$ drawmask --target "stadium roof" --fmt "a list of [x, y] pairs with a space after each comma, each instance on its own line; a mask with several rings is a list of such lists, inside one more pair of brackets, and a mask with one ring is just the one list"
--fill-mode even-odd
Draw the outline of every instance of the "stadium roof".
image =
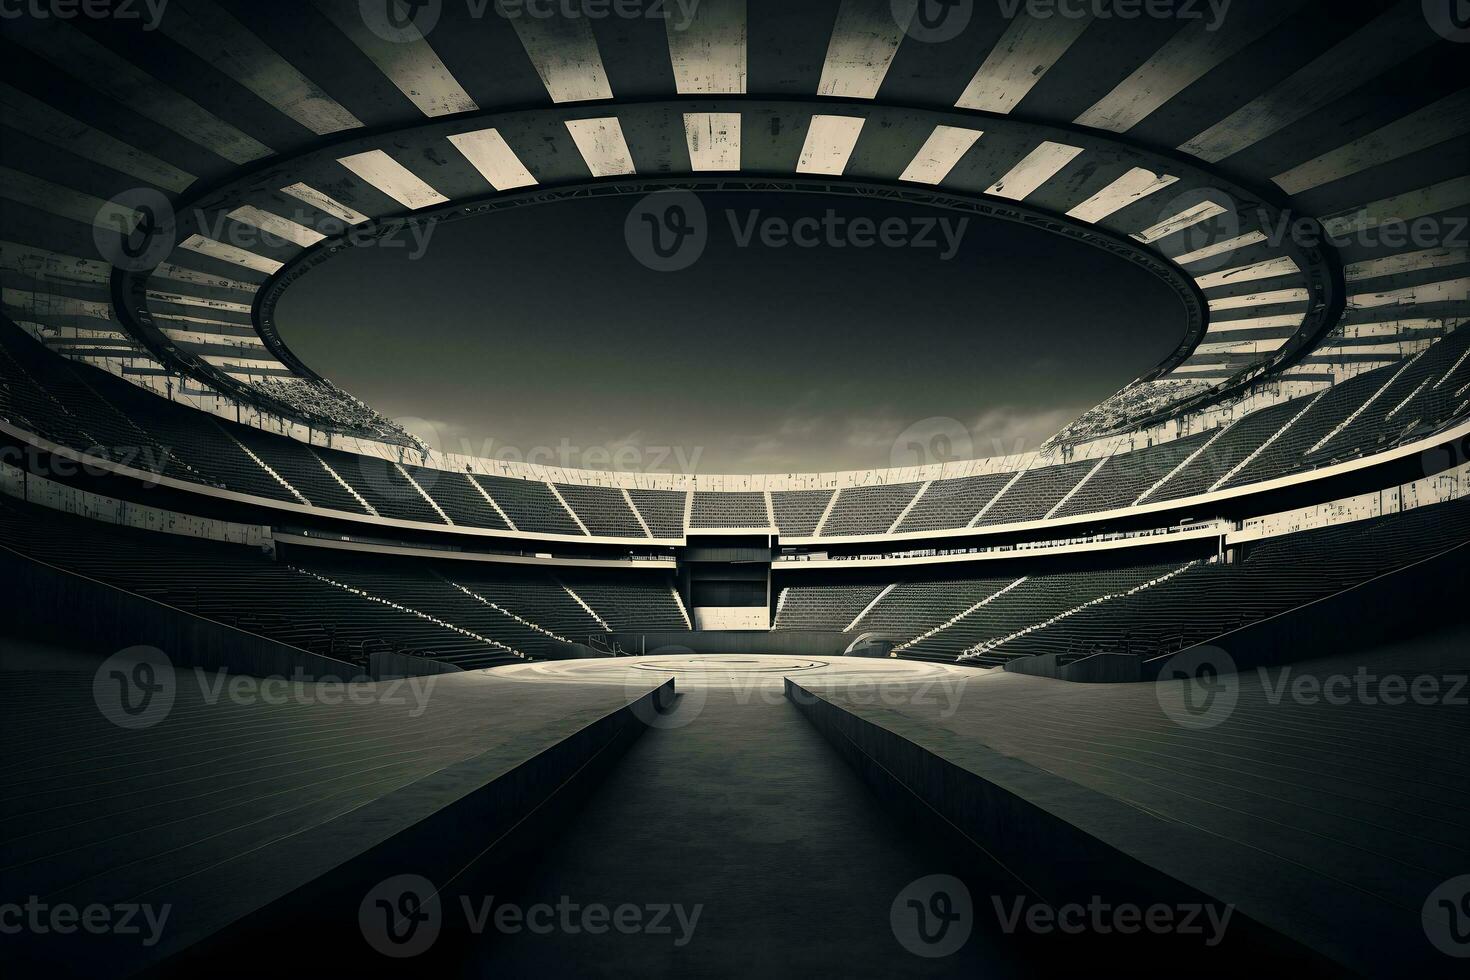
[[[166, 369], [233, 396], [270, 402], [288, 381], [320, 379], [281, 342], [272, 317], [276, 299], [297, 278], [359, 237], [393, 233], [406, 221], [431, 221], [571, 196], [713, 186], [787, 188], [891, 196], [1028, 222], [1089, 241], [1151, 269], [1183, 296], [1192, 316], [1176, 352], [1139, 383], [1159, 395], [1135, 400], [1156, 417], [1268, 375], [1316, 377], [1394, 359], [1468, 307], [1463, 216], [1470, 210], [1470, 90], [1449, 69], [1462, 37], [1423, 3], [1158, 3], [1159, 18], [1111, 4], [996, 4], [921, 5], [915, 0], [703, 0], [691, 4], [331, 0], [286, 5], [214, 0], [171, 0], [155, 23], [146, 7], [106, 20], [33, 16], [5, 22], [4, 163], [4, 312], [65, 352], [141, 378]], [[1353, 266], [1375, 275], [1373, 297], [1353, 296]], [[122, 243], [116, 230], [144, 226]]]

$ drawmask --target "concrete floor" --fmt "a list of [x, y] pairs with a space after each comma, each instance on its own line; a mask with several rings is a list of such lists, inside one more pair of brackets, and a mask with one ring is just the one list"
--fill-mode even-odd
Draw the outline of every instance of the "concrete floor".
[[[1470, 710], [1464, 706], [1470, 669], [1470, 625], [1355, 653], [1230, 676], [1234, 693], [1191, 727], [1177, 721], [1183, 680], [1127, 684], [1074, 684], [999, 671], [968, 687], [948, 717], [924, 707], [857, 699], [839, 685], [815, 682], [808, 687], [833, 703], [1041, 806], [1125, 852], [1312, 949], [1365, 975], [1463, 975], [1462, 964], [1434, 949], [1431, 936], [1446, 928], [1431, 920], [1432, 894], [1470, 872]], [[1407, 696], [1423, 683], [1424, 697]]]
[[[151, 728], [127, 729], [109, 720], [93, 684], [101, 658], [0, 638], [0, 740], [8, 750], [0, 765], [0, 904], [39, 897], [52, 906], [145, 902], [173, 909], [159, 944], [148, 948], [124, 936], [106, 950], [120, 976], [184, 947], [351, 856], [316, 847], [308, 860], [286, 854], [292, 845], [320, 834], [345, 843], [337, 827], [357, 814], [378, 813], [383, 835], [420, 820], [446, 802], [435, 795], [435, 776], [480, 765], [487, 781], [623, 706], [639, 688], [503, 683], [483, 672], [414, 678], [410, 684], [365, 683], [348, 697], [340, 685], [226, 688], [241, 678], [204, 671], [160, 669], [159, 679], [173, 694], [168, 710]], [[68, 963], [75, 942], [50, 933], [34, 938], [33, 961], [37, 974], [66, 975], [67, 967], [42, 969], [42, 963]], [[656, 688], [661, 678], [647, 673], [641, 690]]]
[[1024, 972], [1002, 937], [975, 934], [960, 952], [942, 959], [922, 958], [904, 949], [890, 924], [890, 910], [902, 890], [917, 878], [955, 870], [894, 823], [847, 765], [778, 692], [716, 682], [703, 692], [687, 692], [679, 727], [651, 729], [630, 749], [518, 894], [502, 899], [526, 909], [539, 903], [647, 907], [680, 904], [694, 927], [686, 932], [672, 914], [670, 934], [570, 933], [560, 928], [546, 934], [488, 932], [468, 952], [462, 975], [697, 976], [1013, 976]]
[[[994, 757], [1070, 788], [1066, 798], [1095, 800], [1066, 818], [1084, 830], [1121, 806], [1129, 819], [1089, 831], [1343, 962], [1377, 962], [1360, 947], [1379, 938], [1398, 950], [1421, 931], [1417, 895], [1466, 866], [1464, 708], [1268, 705], [1261, 681], [1246, 677], [1234, 715], [1207, 732], [1172, 724], [1157, 685], [1076, 685], [996, 671], [890, 660], [721, 655], [530, 663], [453, 676], [437, 683], [421, 714], [411, 704], [206, 704], [197, 685], [181, 684], [168, 720], [147, 731], [123, 731], [98, 715], [88, 663], [0, 645], [0, 731], [14, 751], [0, 771], [0, 863], [7, 893], [34, 893], [83, 901], [166, 894], [180, 910], [215, 922], [281, 894], [281, 887], [246, 887], [297, 838], [391, 794], [406, 826], [441, 805], [429, 797], [434, 773], [469, 757], [504, 769], [674, 676], [680, 693], [673, 709], [644, 719], [649, 727], [609, 769], [577, 793], [573, 815], [546, 820], [552, 843], [524, 853], [519, 874], [476, 905], [493, 917], [476, 931], [448, 928], [430, 953], [415, 960], [379, 959], [369, 968], [467, 976], [1048, 976], [1066, 972], [1067, 944], [1003, 933], [986, 885], [938, 842], [899, 818], [784, 695], [786, 677], [964, 768], [983, 773]], [[915, 938], [923, 878], [964, 875], [973, 889], [960, 947], [945, 957]], [[1382, 673], [1464, 674], [1467, 634], [1459, 630], [1432, 642], [1300, 669], [1315, 672], [1372, 664]], [[1087, 955], [1086, 965], [1120, 959], [1141, 977], [1160, 948], [1150, 942], [1124, 957]], [[542, 929], [494, 922], [498, 909], [537, 916]], [[485, 842], [470, 832], [463, 841], [470, 864]]]

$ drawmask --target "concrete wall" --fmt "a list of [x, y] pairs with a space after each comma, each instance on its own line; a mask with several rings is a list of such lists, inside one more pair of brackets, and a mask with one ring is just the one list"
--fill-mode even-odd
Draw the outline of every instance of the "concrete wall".
[[378, 652], [370, 655], [368, 673], [374, 680], [464, 672], [460, 668], [454, 665], [423, 657], [417, 657], [388, 652]]
[[1058, 654], [1047, 654], [1021, 658], [1006, 663], [1002, 669], [1010, 672], [1077, 682], [1103, 683], [1135, 682], [1141, 679], [1141, 658], [1124, 654], [1101, 653], [1085, 657], [1067, 664], [1058, 664]]

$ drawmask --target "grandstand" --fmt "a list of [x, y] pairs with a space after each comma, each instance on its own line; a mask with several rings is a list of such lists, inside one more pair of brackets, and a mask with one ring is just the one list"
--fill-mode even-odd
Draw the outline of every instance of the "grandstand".
[[[1235, 0], [1219, 20], [1115, 17], [1106, 3], [1079, 17], [907, 0], [701, 0], [669, 19], [443, 4], [173, 0], [148, 27], [124, 17], [5, 16], [0, 52], [0, 563], [13, 607], [0, 637], [7, 790], [0, 816], [0, 921], [32, 897], [61, 909], [159, 901], [177, 913], [156, 944], [25, 927], [16, 961], [27, 976], [279, 973], [279, 938], [313, 935], [292, 972], [402, 973], [400, 940], [479, 897], [710, 906], [687, 949], [647, 931], [482, 934], [460, 922], [405, 962], [424, 973], [696, 975], [1054, 975], [1081, 962], [1126, 962], [1135, 974], [1450, 975], [1468, 946], [1465, 723], [1448, 692], [1463, 678], [1470, 505], [1470, 95], [1462, 76], [1464, 28], [1434, 3]], [[922, 207], [1077, 242], [1154, 279], [1179, 309], [1168, 353], [1035, 448], [830, 473], [607, 472], [447, 452], [326, 378], [287, 344], [280, 311], [295, 285], [365, 243], [554, 202], [624, 197], [631, 208], [668, 189]], [[1240, 909], [1219, 949], [1184, 936], [1089, 934], [1071, 945], [990, 920], [1005, 901]], [[1437, 696], [1310, 701], [1269, 671], [1403, 680]], [[812, 377], [874, 393], [926, 386], [923, 358], [894, 358], [867, 377]], [[759, 293], [741, 266], [718, 269], [714, 305]], [[959, 946], [940, 952], [924, 918], [966, 923]], [[740, 340], [789, 361], [779, 338], [755, 324]], [[344, 318], [339, 343], [358, 352], [372, 341]], [[489, 386], [523, 366], [502, 358], [482, 371]], [[991, 356], [979, 328], [954, 356]], [[434, 689], [419, 715], [390, 699]], [[291, 685], [291, 697], [244, 696], [266, 682]], [[777, 297], [758, 317], [790, 329]]]

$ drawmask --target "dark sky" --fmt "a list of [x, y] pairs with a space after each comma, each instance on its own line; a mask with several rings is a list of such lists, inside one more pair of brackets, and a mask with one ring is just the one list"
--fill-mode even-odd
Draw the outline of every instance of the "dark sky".
[[[519, 208], [440, 225], [417, 258], [414, 247], [357, 249], [323, 265], [288, 291], [277, 312], [283, 338], [308, 364], [445, 450], [583, 467], [721, 472], [786, 472], [916, 463], [913, 435], [959, 458], [1033, 449], [1057, 429], [1162, 359], [1183, 335], [1183, 307], [1167, 288], [1142, 270], [1088, 246], [1008, 222], [974, 218], [961, 230], [959, 213], [830, 195], [703, 193], [709, 241], [699, 261], [679, 272], [658, 272], [642, 266], [626, 243], [624, 224], [639, 198], [613, 197]], [[901, 235], [918, 235], [922, 220], [944, 220], [962, 238], [953, 256], [941, 227], [933, 226], [933, 247], [741, 246], [730, 222], [823, 220], [829, 208], [842, 218], [903, 219]]]

